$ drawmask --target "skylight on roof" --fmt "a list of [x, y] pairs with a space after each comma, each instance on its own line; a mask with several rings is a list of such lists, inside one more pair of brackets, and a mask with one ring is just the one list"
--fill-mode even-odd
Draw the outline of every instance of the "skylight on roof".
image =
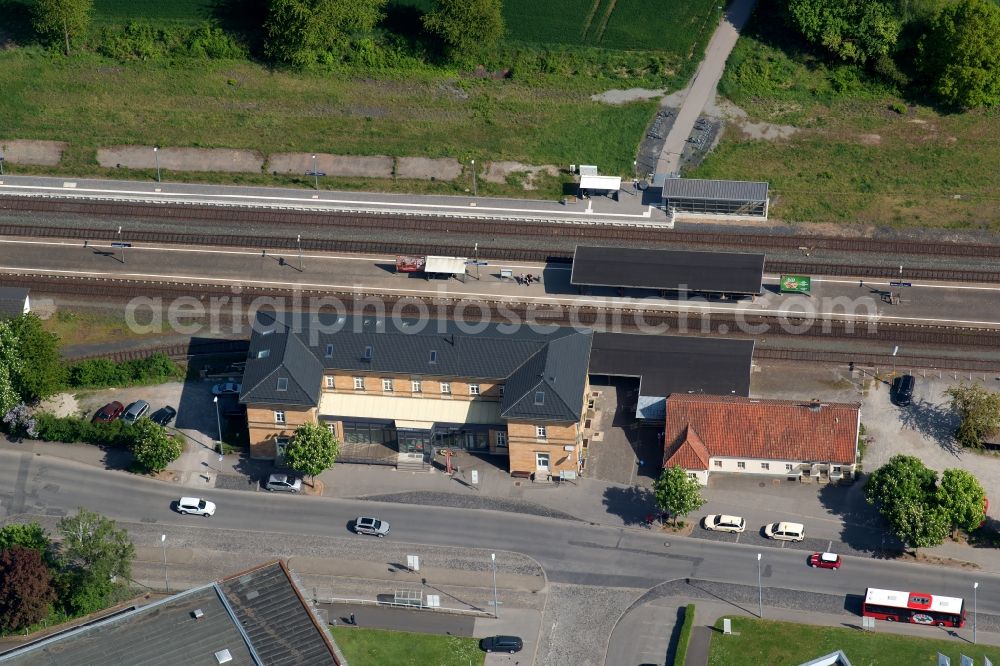
[[431, 350], [429, 354], [429, 363], [433, 364], [437, 362], [437, 351], [435, 350]]
[[373, 347], [371, 346], [367, 346], [365, 347], [364, 358], [367, 359], [371, 359], [373, 356]]
[[334, 348], [333, 344], [327, 344], [326, 347], [325, 356], [328, 358], [332, 357]]
[[277, 391], [288, 391], [288, 378], [279, 378], [277, 381]]
[[544, 391], [539, 391], [535, 393], [534, 404], [538, 406], [544, 405], [544, 401], [545, 395]]
[[259, 350], [257, 354], [257, 358], [260, 359], [268, 358], [269, 356], [269, 349], [262, 349], [264, 350]]

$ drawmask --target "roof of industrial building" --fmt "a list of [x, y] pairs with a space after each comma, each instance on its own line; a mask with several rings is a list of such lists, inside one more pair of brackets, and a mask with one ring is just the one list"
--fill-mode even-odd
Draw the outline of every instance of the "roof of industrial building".
[[826, 403], [815, 401], [766, 400], [735, 396], [675, 394], [667, 398], [664, 443], [665, 451], [664, 460], [667, 465], [679, 464], [686, 469], [708, 469], [708, 460], [702, 455], [691, 455], [703, 446], [710, 457], [739, 458], [792, 461], [797, 463], [826, 462], [851, 465], [855, 463], [860, 409], [860, 403]]
[[570, 281], [574, 286], [595, 286], [723, 293], [732, 294], [760, 294], [765, 256], [762, 254], [707, 252], [590, 246], [576, 247]]
[[640, 395], [665, 397], [672, 394], [693, 392], [722, 395], [749, 396], [750, 376], [754, 343], [752, 339], [743, 340], [661, 335], [649, 335], [599, 332], [594, 334], [590, 362], [590, 374], [629, 377], [641, 377]]
[[[332, 641], [296, 588], [284, 566], [278, 561], [221, 581], [203, 586], [60, 633], [0, 655], [0, 663], [21, 666], [77, 666], [85, 663], [106, 666], [218, 666], [221, 662], [231, 666], [336, 666], [337, 661]], [[231, 659], [224, 663], [217, 654], [226, 650]]]
[[682, 178], [666, 178], [663, 183], [662, 195], [664, 199], [676, 198], [681, 199], [700, 199], [734, 201], [751, 201], [762, 202], [767, 200], [768, 194], [768, 182], [690, 179]]

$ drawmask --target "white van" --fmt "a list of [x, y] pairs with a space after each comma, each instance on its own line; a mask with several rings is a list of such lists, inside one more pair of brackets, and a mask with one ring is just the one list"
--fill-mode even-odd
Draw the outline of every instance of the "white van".
[[769, 538], [777, 540], [802, 542], [804, 538], [804, 525], [798, 523], [786, 522], [777, 522], [766, 525], [764, 529], [765, 535]]

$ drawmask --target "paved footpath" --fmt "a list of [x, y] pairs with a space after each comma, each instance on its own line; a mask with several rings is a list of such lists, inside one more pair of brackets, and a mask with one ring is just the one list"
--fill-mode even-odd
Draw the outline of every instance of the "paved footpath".
[[671, 173], [679, 171], [680, 159], [687, 139], [693, 130], [695, 122], [709, 101], [713, 99], [727, 60], [743, 28], [751, 14], [757, 0], [733, 0], [727, 9], [724, 17], [706, 47], [705, 56], [684, 94], [684, 100], [667, 137], [655, 171], [659, 173]]

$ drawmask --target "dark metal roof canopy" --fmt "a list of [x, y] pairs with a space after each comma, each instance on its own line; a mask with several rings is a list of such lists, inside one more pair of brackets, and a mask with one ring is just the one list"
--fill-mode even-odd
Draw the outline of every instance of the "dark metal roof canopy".
[[764, 202], [768, 197], [768, 182], [763, 182], [666, 178], [663, 183], [662, 194], [664, 200], [676, 198], [681, 199], [703, 199], [747, 202], [745, 201]]
[[590, 246], [577, 246], [574, 257], [570, 282], [576, 286], [617, 287], [738, 294], [761, 294], [765, 254], [680, 251]]

